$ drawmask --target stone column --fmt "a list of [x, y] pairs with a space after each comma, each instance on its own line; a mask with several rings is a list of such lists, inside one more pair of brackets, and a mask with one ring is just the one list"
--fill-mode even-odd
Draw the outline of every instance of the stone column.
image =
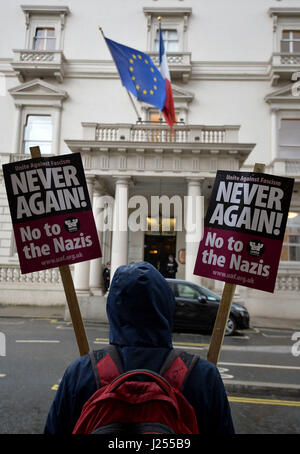
[[115, 190], [115, 197], [113, 221], [112, 247], [111, 252], [111, 281], [115, 271], [119, 266], [127, 264], [128, 246], [128, 188], [130, 177], [116, 177]]
[[[74, 285], [77, 292], [85, 294], [90, 294], [90, 285], [89, 281], [90, 277], [90, 260], [82, 262], [76, 263], [74, 269]], [[91, 203], [93, 207], [93, 196], [94, 176], [86, 176], [86, 180], [89, 194]]]
[[195, 264], [201, 236], [202, 232], [201, 226], [203, 226], [204, 198], [202, 195], [202, 179], [198, 178], [189, 178], [187, 181], [187, 196], [185, 206], [185, 218], [186, 240], [186, 253], [185, 276], [186, 280], [199, 284], [201, 283], [201, 277], [193, 274]]
[[[103, 277], [103, 256], [102, 257], [91, 260], [90, 265], [90, 287], [91, 291], [94, 295], [98, 295], [102, 296], [104, 294]], [[94, 190], [93, 199], [93, 212], [97, 231], [102, 252], [102, 256], [104, 253], [103, 242], [103, 231], [104, 227], [103, 210], [101, 207], [101, 198], [105, 193], [105, 189], [99, 186]]]

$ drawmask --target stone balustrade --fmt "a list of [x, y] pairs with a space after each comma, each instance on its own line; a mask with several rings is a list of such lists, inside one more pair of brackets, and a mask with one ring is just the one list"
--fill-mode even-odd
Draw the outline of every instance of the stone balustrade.
[[189, 125], [177, 124], [174, 128], [174, 135], [167, 124], [149, 124], [145, 123], [129, 124], [111, 124], [81, 123], [84, 129], [83, 134], [83, 138], [88, 140], [109, 141], [149, 142], [166, 143], [170, 143], [174, 142], [179, 143], [206, 143], [211, 144], [234, 143], [238, 143], [238, 136], [239, 126], [215, 126]]
[[273, 66], [284, 65], [300, 65], [300, 53], [273, 53], [272, 60], [272, 62]]
[[60, 82], [62, 82], [64, 74], [63, 64], [65, 60], [64, 53], [60, 50], [45, 50], [23, 49], [13, 49], [14, 57], [11, 63], [12, 68], [17, 74], [20, 81], [23, 82], [29, 77], [55, 77]]
[[0, 284], [20, 284], [27, 283], [51, 285], [58, 285], [62, 283], [60, 273], [58, 268], [53, 268], [41, 271], [25, 274], [21, 274], [20, 268], [18, 264], [0, 264]]
[[[21, 274], [20, 268], [18, 264], [0, 264], [0, 281], [1, 285], [8, 284], [18, 285], [19, 284], [27, 284], [29, 283], [42, 285], [56, 285], [58, 286], [62, 284], [60, 272], [58, 268], [54, 268], [36, 272], [25, 274]], [[276, 282], [275, 290], [300, 292], [300, 268], [296, 263], [290, 262], [285, 264], [281, 264], [279, 270]]]
[[300, 268], [298, 262], [281, 262], [280, 264], [279, 271], [277, 277], [275, 290], [291, 291], [298, 292], [300, 289]]

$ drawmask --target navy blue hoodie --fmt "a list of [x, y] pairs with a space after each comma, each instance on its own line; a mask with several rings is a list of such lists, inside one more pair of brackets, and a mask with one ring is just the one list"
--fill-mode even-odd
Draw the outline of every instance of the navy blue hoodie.
[[[157, 270], [150, 264], [146, 262], [140, 262], [119, 267], [113, 277], [107, 301], [107, 313], [110, 327], [109, 342], [117, 347], [121, 357], [124, 371], [135, 369], [148, 369], [158, 372], [172, 347], [172, 322], [175, 303], [174, 295], [167, 282]], [[195, 410], [200, 433], [234, 434], [234, 430], [229, 405], [223, 383], [217, 368], [211, 363], [200, 358], [195, 365], [186, 383], [183, 393]], [[89, 355], [77, 359], [66, 369], [48, 416], [44, 432], [48, 434], [66, 434], [71, 433], [80, 415], [82, 407], [85, 403], [97, 389]]]

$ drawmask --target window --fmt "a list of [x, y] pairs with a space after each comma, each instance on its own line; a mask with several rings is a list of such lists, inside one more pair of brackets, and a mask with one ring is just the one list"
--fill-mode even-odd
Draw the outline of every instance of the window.
[[[158, 124], [165, 123], [164, 117], [161, 111], [157, 110], [149, 109], [149, 119], [151, 124]], [[178, 116], [176, 111], [175, 113], [176, 119], [176, 123], [178, 120]]]
[[[179, 50], [179, 45], [178, 34], [177, 30], [171, 29], [166, 29], [162, 31], [163, 38], [164, 42], [165, 50], [167, 52], [178, 52]], [[155, 44], [155, 49], [153, 49], [157, 52], [159, 52], [159, 48], [160, 34], [158, 29], [156, 33]]]
[[300, 212], [289, 212], [286, 230], [283, 245], [281, 256], [281, 261], [300, 261]]
[[213, 292], [206, 288], [202, 287], [201, 288], [200, 292], [201, 296], [205, 297], [208, 301], [215, 301], [219, 302], [220, 301], [220, 297]]
[[300, 30], [283, 30], [282, 34], [281, 45], [281, 52], [284, 53], [300, 53]]
[[[162, 142], [160, 141], [169, 142], [176, 142], [176, 135], [172, 134], [168, 126], [168, 128], [162, 130], [158, 128], [152, 129], [152, 128], [148, 130], [147, 134], [148, 138], [148, 141], [153, 142]], [[148, 113], [151, 126], [152, 125], [166, 125], [166, 123], [162, 113], [158, 110], [149, 109]], [[177, 113], [176, 115], [176, 123], [177, 121]]]
[[291, 146], [298, 147], [300, 146], [300, 118], [282, 118], [281, 121], [279, 133], [279, 145], [282, 147], [286, 146], [287, 147]]
[[52, 120], [51, 116], [47, 115], [28, 115], [26, 121], [24, 132], [23, 149], [23, 153], [30, 153], [29, 148], [33, 146], [39, 146], [42, 154], [51, 154], [52, 136]]
[[190, 285], [177, 283], [177, 293], [178, 297], [183, 298], [197, 299], [200, 295], [198, 291]]
[[42, 5], [21, 5], [25, 18], [26, 31], [25, 36], [25, 49], [44, 50], [57, 50], [55, 49], [63, 50], [64, 44], [64, 34], [66, 19], [71, 10], [66, 6]]
[[[180, 7], [144, 7], [143, 10], [147, 20], [147, 28], [148, 32], [147, 43], [147, 50], [156, 52], [158, 51], [159, 35], [159, 27], [161, 23], [161, 30], [162, 28], [166, 52], [182, 52], [184, 53], [188, 51], [187, 42], [187, 35], [189, 19], [192, 13], [192, 8]], [[159, 24], [158, 17], [162, 17]]]
[[155, 111], [151, 110], [149, 113], [150, 120], [151, 124], [160, 124], [164, 121], [162, 113], [159, 110]]
[[55, 50], [56, 41], [55, 32], [55, 28], [36, 28], [36, 30], [34, 38], [33, 48], [36, 50]]

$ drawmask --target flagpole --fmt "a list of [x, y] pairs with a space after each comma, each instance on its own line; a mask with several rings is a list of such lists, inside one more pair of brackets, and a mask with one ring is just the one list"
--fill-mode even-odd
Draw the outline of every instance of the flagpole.
[[[158, 19], [159, 27], [159, 46], [160, 48], [160, 43], [161, 27], [161, 23], [162, 17], [160, 16], [158, 16], [157, 21]], [[158, 52], [160, 56], [160, 49]], [[160, 61], [158, 61], [159, 65], [160, 67]]]
[[127, 92], [130, 100], [135, 111], [137, 116], [138, 121], [142, 121], [142, 118], [141, 118], [135, 105], [131, 95], [129, 91], [126, 89]]
[[[132, 105], [134, 109], [137, 116], [137, 120], [140, 122], [142, 120], [137, 109], [135, 104], [129, 91], [126, 89], [128, 95]], [[104, 39], [106, 44], [105, 36], [101, 26], [98, 27], [98, 28], [102, 35]], [[113, 60], [114, 62], [114, 59], [109, 48], [109, 46], [107, 46], [109, 50]]]
[[161, 29], [161, 21], [162, 17], [160, 16], [159, 15], [157, 19], [159, 23], [159, 32]]

